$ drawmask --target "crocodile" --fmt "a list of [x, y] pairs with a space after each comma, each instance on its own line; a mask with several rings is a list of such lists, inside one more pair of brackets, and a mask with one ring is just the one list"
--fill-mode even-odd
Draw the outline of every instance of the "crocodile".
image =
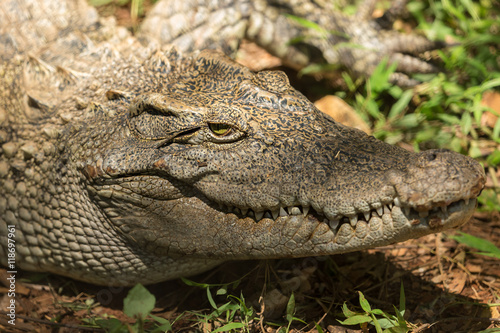
[[204, 49], [220, 49], [229, 54], [234, 53], [243, 38], [254, 42], [282, 60], [284, 64], [297, 70], [312, 64], [334, 64], [346, 68], [355, 76], [365, 76], [371, 74], [383, 59], [396, 66], [396, 71], [390, 75], [390, 82], [403, 87], [412, 87], [420, 82], [410, 77], [407, 73], [431, 73], [437, 71], [437, 67], [421, 59], [419, 55], [427, 51], [447, 46], [445, 42], [431, 40], [416, 34], [402, 34], [390, 29], [385, 29], [397, 18], [404, 15], [406, 0], [396, 0], [383, 16], [373, 20], [372, 16], [377, 0], [364, 0], [356, 14], [350, 17], [335, 9], [334, 1], [322, 0], [233, 0], [217, 1], [197, 0], [175, 1], [163, 0], [155, 6], [141, 26], [140, 39], [175, 45], [181, 52], [188, 52]]
[[416, 153], [382, 142], [360, 131], [337, 123], [291, 86], [286, 75], [280, 71], [253, 72], [216, 50], [180, 51], [177, 47], [161, 49], [153, 42], [145, 46], [111, 20], [102, 19], [84, 1], [9, 0], [0, 10], [0, 263], [8, 268], [49, 272], [100, 285], [128, 286], [139, 282], [146, 284], [201, 273], [227, 260], [303, 257], [344, 253], [393, 243], [460, 226], [470, 220], [485, 182], [485, 172], [477, 161], [457, 153], [440, 149]]

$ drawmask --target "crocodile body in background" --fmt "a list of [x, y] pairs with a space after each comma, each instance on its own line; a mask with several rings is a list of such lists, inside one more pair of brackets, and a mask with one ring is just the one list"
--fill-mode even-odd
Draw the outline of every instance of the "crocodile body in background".
[[0, 10], [0, 144], [0, 263], [7, 265], [7, 225], [15, 225], [17, 268], [51, 272], [97, 284], [130, 285], [138, 282], [151, 283], [204, 271], [226, 260], [312, 256], [347, 252], [392, 243], [459, 226], [470, 219], [485, 180], [481, 166], [472, 159], [452, 152], [437, 149], [416, 154], [384, 143], [357, 130], [343, 126], [317, 110], [304, 96], [292, 88], [283, 72], [254, 73], [214, 50], [184, 54], [174, 50], [162, 52], [143, 46], [111, 22], [100, 19], [83, 1], [20, 1], [9, 1]]

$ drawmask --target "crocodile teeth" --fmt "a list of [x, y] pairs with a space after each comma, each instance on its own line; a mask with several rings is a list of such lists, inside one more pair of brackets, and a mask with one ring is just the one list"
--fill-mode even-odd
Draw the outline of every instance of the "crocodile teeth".
[[256, 221], [260, 221], [264, 215], [264, 212], [255, 212], [255, 217]]
[[378, 217], [382, 217], [382, 216], [384, 212], [384, 208], [382, 206], [377, 208], [376, 207], [377, 214], [380, 216]]
[[279, 209], [274, 209], [276, 210], [272, 210], [271, 212], [274, 220], [276, 220], [279, 216]]
[[447, 211], [447, 206], [440, 206], [441, 211], [444, 213], [448, 212]]
[[338, 219], [334, 219], [336, 220], [328, 220], [329, 227], [333, 230], [337, 230], [335, 229], [339, 226], [340, 220]]
[[303, 215], [304, 217], [307, 216], [307, 215], [309, 211], [310, 207], [303, 207]]
[[272, 216], [270, 212], [268, 211], [266, 211], [264, 215], [264, 218], [272, 218]]
[[388, 205], [384, 205], [383, 208], [384, 212], [382, 213], [386, 214], [390, 214], [391, 212], [391, 210], [389, 206]]
[[464, 200], [465, 205], [468, 205], [469, 203], [469, 198], [465, 199]]
[[403, 207], [404, 212], [406, 216], [409, 216], [410, 212], [410, 207], [404, 206], [406, 207]]
[[246, 216], [248, 212], [248, 210], [246, 207], [245, 209], [241, 209], [241, 211], [242, 215]]
[[394, 205], [396, 206], [401, 207], [401, 202], [399, 198], [397, 197], [395, 197], [394, 200]]
[[297, 207], [288, 207], [288, 211], [290, 215], [301, 215], [301, 212], [299, 208]]
[[357, 216], [351, 216], [353, 217], [349, 217], [349, 221], [351, 225], [353, 228], [357, 226], [356, 225], [358, 221], [358, 220]]
[[288, 214], [284, 209], [283, 207], [280, 207], [279, 214], [281, 216], [288, 216]]
[[363, 212], [365, 218], [365, 222], [366, 221], [368, 222], [370, 219], [370, 211], [366, 212]]
[[241, 214], [241, 210], [239, 208], [235, 207], [233, 210], [233, 212], [237, 214]]

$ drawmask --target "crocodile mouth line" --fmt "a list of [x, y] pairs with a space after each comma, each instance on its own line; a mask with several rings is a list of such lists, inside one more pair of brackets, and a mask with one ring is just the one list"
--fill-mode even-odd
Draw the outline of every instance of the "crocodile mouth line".
[[221, 204], [220, 207], [225, 212], [234, 214], [240, 218], [251, 218], [258, 222], [263, 219], [269, 219], [276, 220], [281, 217], [295, 216], [312, 217], [316, 220], [327, 224], [333, 232], [337, 232], [340, 228], [342, 224], [349, 224], [354, 230], [359, 222], [369, 223], [373, 219], [382, 219], [387, 215], [392, 217], [395, 207], [399, 209], [407, 219], [411, 225], [426, 225], [431, 228], [435, 228], [443, 225], [450, 214], [460, 210], [469, 205], [471, 200], [476, 201], [474, 198], [466, 199], [462, 199], [445, 204], [437, 204], [432, 208], [424, 210], [420, 208], [417, 209], [413, 207], [401, 205], [400, 200], [396, 197], [393, 201], [387, 204], [382, 204], [378, 207], [370, 210], [352, 215], [336, 215], [335, 218], [327, 218], [324, 213], [316, 211], [313, 207], [297, 206], [279, 207], [278, 209], [255, 212], [251, 209], [242, 209]]

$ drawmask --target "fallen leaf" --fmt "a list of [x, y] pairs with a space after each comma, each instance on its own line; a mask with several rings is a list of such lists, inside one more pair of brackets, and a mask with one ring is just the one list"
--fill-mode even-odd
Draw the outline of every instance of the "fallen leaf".
[[[490, 108], [494, 110], [498, 114], [500, 114], [500, 93], [492, 91], [484, 92], [481, 104]], [[498, 115], [497, 115], [490, 111], [485, 111], [481, 117], [481, 125], [487, 127], [494, 128], [495, 125], [498, 119]]]
[[370, 135], [371, 131], [369, 126], [364, 121], [355, 111], [351, 106], [337, 96], [327, 95], [320, 99], [314, 103], [317, 108], [324, 113], [329, 115], [336, 121], [348, 126], [356, 128], [361, 130]]

